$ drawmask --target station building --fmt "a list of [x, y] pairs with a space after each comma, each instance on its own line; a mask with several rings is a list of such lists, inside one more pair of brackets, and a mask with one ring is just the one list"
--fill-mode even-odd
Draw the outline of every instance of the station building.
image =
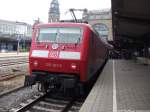
[[4, 50], [3, 49], [10, 51], [16, 51], [18, 47], [18, 43], [19, 45], [19, 49], [22, 50], [24, 49], [28, 50], [30, 46], [31, 41], [32, 29], [32, 25], [22, 22], [13, 21], [1, 20], [0, 21], [0, 50]]
[[112, 31], [112, 16], [111, 9], [104, 9], [100, 10], [90, 10], [86, 12], [83, 13], [83, 18], [82, 16], [83, 21], [88, 21], [89, 24], [93, 26], [91, 27], [94, 27], [100, 35], [101, 37], [111, 42], [112, 40], [113, 42]]
[[[82, 18], [83, 19], [78, 19], [79, 23], [80, 21], [83, 22], [88, 22], [88, 24], [89, 24], [98, 32], [101, 37], [102, 38], [106, 40], [111, 43], [113, 43], [112, 28], [112, 16], [111, 9], [103, 9], [101, 10], [89, 10], [83, 11]], [[62, 20], [60, 21], [67, 22], [74, 22], [74, 20]]]

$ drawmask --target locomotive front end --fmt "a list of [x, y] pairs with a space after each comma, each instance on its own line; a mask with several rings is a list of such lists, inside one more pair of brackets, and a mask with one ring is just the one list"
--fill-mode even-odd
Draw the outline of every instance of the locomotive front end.
[[47, 90], [55, 88], [60, 89], [74, 88], [78, 82], [80, 77], [80, 70], [82, 43], [83, 31], [83, 27], [71, 26], [67, 26], [55, 24], [52, 25], [48, 24], [46, 25], [40, 25], [35, 28], [33, 32], [32, 45], [30, 50], [29, 61], [30, 75], [25, 77], [25, 85], [32, 85], [36, 83], [40, 83], [40, 88], [38, 88], [42, 91], [47, 91]]

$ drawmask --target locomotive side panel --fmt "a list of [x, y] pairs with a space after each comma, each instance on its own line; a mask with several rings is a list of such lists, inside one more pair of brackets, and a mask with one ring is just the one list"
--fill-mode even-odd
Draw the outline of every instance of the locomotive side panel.
[[88, 72], [88, 68], [89, 58], [91, 54], [89, 54], [90, 48], [90, 38], [91, 32], [89, 28], [84, 28], [83, 41], [81, 49], [82, 54], [81, 57], [81, 61], [80, 65], [81, 63], [80, 68], [80, 81], [83, 82], [87, 82], [88, 78], [88, 74], [87, 76]]
[[98, 34], [97, 36], [96, 33], [95, 34], [92, 30], [90, 36], [89, 48], [88, 67], [88, 80], [89, 80], [93, 77], [94, 77], [96, 73], [104, 63], [106, 59], [107, 51], [107, 45], [105, 44], [104, 43], [100, 38]]

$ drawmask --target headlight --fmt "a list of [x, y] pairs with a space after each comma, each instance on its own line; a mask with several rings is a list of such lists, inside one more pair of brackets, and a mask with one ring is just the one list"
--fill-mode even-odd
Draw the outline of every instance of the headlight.
[[76, 68], [77, 70], [77, 65], [73, 63], [71, 64], [71, 68], [75, 70]]
[[36, 68], [38, 65], [38, 61], [33, 61], [33, 64]]

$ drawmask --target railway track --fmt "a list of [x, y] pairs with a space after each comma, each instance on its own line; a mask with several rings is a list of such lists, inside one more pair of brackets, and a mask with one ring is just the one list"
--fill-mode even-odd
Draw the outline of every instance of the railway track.
[[0, 60], [4, 60], [13, 59], [23, 58], [27, 58], [29, 56], [6, 56], [4, 57], [0, 57]]
[[27, 65], [25, 63], [21, 63], [24, 65], [19, 65], [15, 66], [17, 65], [7, 67], [7, 68], [0, 67], [0, 81], [8, 80], [12, 78], [24, 75], [26, 75], [28, 70], [25, 69], [27, 69]]
[[24, 75], [23, 73], [20, 73], [16, 74], [7, 74], [0, 76], [0, 81], [8, 80], [12, 78]]
[[20, 56], [22, 57], [10, 57], [5, 59], [4, 57], [2, 58], [0, 58], [0, 81], [18, 76], [23, 75], [21, 74], [26, 74], [23, 72], [27, 72], [22, 69], [27, 66], [23, 64], [27, 64], [28, 62], [28, 58], [24, 56]]
[[22, 86], [19, 86], [21, 87], [17, 87], [6, 91], [0, 93], [0, 98], [2, 98], [2, 97], [12, 93], [20, 90], [26, 87]]
[[0, 63], [0, 67], [2, 67], [14, 65], [21, 64], [28, 63], [28, 59], [26, 58], [21, 58], [23, 59], [19, 59], [5, 60], [1, 60]]
[[25, 100], [30, 98], [36, 94], [40, 94], [39, 93], [36, 89], [37, 86], [33, 86], [32, 89], [29, 87], [25, 87], [21, 84], [22, 86], [16, 88], [8, 91], [4, 91], [6, 92], [0, 94], [0, 112], [9, 112], [12, 107], [18, 106], [21, 102], [25, 101]]
[[33, 99], [28, 99], [27, 102], [23, 103], [20, 104], [18, 108], [14, 108], [9, 111], [11, 112], [78, 112], [83, 102], [83, 100], [80, 100], [79, 102], [78, 98], [74, 97], [67, 99], [62, 99], [49, 96], [51, 95], [44, 94], [42, 94], [38, 96], [37, 95], [32, 98]]
[[13, 62], [1, 63], [0, 62], [0, 67], [8, 66], [20, 64], [28, 63], [28, 61], [26, 59], [25, 61]]

